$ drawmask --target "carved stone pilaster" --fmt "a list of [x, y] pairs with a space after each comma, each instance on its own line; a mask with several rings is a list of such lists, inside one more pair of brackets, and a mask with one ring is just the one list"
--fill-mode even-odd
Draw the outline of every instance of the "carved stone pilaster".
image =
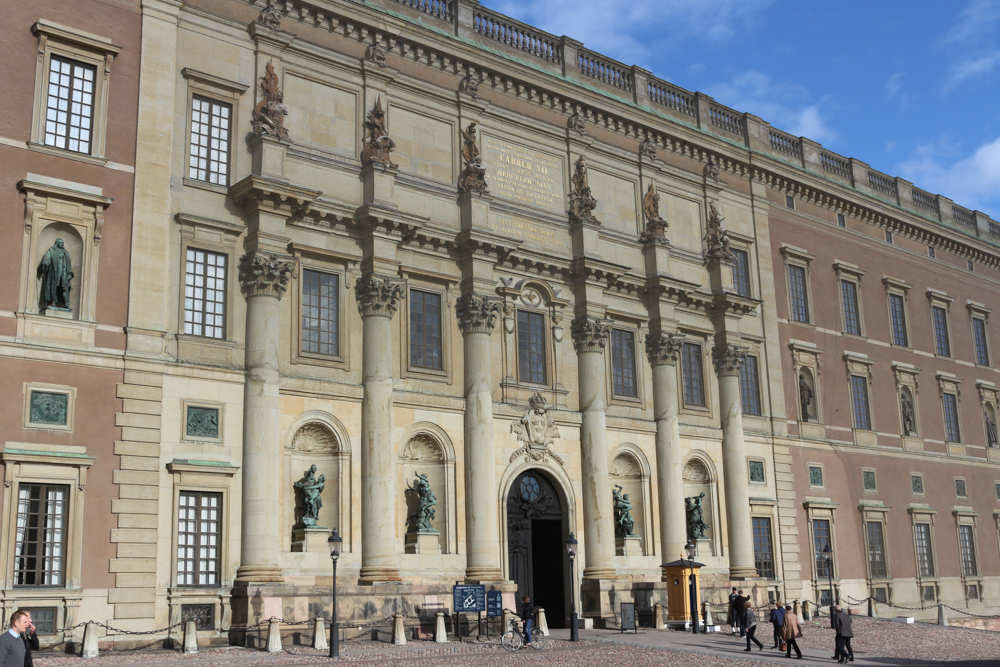
[[663, 365], [661, 364], [675, 365], [677, 361], [683, 345], [684, 335], [659, 331], [646, 334], [645, 342], [646, 350], [649, 361], [652, 366]]
[[254, 249], [243, 255], [239, 261], [238, 274], [241, 290], [245, 297], [262, 295], [273, 296], [280, 299], [286, 291], [290, 277], [294, 274], [296, 264], [293, 257]]
[[469, 293], [461, 296], [457, 302], [457, 311], [459, 327], [463, 334], [478, 333], [492, 334], [502, 306], [502, 300], [498, 297]]
[[359, 311], [362, 317], [377, 316], [392, 318], [397, 310], [404, 296], [404, 280], [370, 273], [358, 279], [355, 288], [355, 293]]
[[599, 352], [603, 353], [611, 330], [611, 321], [591, 316], [581, 316], [574, 319], [571, 327], [571, 331], [577, 353], [590, 352]]
[[729, 343], [715, 345], [712, 355], [716, 371], [720, 375], [738, 375], [747, 356], [748, 348]]

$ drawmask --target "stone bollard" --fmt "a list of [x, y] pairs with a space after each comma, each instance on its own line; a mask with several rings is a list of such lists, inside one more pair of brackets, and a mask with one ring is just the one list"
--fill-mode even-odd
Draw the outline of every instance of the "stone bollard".
[[397, 613], [393, 615], [393, 621], [392, 644], [397, 646], [406, 644], [405, 630], [402, 615]]
[[535, 625], [545, 637], [549, 637], [549, 629], [547, 624], [547, 620], [544, 608], [537, 607], [535, 611]]
[[97, 627], [93, 622], [88, 622], [85, 627], [81, 653], [81, 658], [96, 658], [99, 654], [98, 644]]
[[938, 617], [937, 624], [943, 626], [948, 626], [948, 616], [944, 604], [938, 604]]
[[268, 629], [266, 641], [266, 651], [269, 653], [278, 653], [283, 651], [280, 629], [280, 622], [276, 619], [272, 617], [268, 622]]
[[445, 616], [444, 612], [437, 612], [435, 615], [435, 624], [434, 639], [435, 643], [448, 643], [447, 632], [445, 622]]
[[511, 611], [505, 609], [502, 613], [502, 623], [501, 634], [505, 634], [508, 630], [513, 628], [516, 632], [516, 627], [511, 625], [512, 620], [516, 621], [517, 616]]
[[312, 648], [320, 650], [325, 650], [329, 649], [324, 619], [322, 617], [318, 617], [314, 619], [314, 622]]
[[665, 625], [663, 612], [663, 608], [661, 604], [658, 603], [653, 606], [653, 617], [654, 627], [658, 629], [662, 629]]
[[797, 617], [802, 618], [801, 616], [800, 603], [798, 600], [795, 600], [793, 604], [793, 612]]
[[877, 603], [875, 599], [869, 596], [868, 603], [868, 616], [873, 618], [878, 616]]
[[810, 604], [808, 600], [804, 600], [801, 605], [802, 613], [802, 620], [808, 621], [812, 619], [812, 613], [810, 610]]
[[713, 619], [710, 606], [706, 602], [703, 606], [704, 610], [703, 615], [705, 626], [705, 632], [711, 632], [710, 627], [713, 626]]
[[185, 624], [184, 628], [183, 643], [183, 654], [194, 654], [199, 652], [198, 645], [197, 630], [195, 622], [192, 620], [188, 620]]

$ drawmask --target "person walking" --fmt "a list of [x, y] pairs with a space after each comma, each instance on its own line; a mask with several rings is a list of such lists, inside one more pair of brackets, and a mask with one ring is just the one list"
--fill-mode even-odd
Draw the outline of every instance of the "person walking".
[[802, 636], [797, 616], [793, 613], [790, 605], [786, 605], [783, 626], [783, 634], [786, 644], [786, 650], [785, 657], [790, 659], [793, 648], [796, 653], [796, 658], [801, 660], [802, 656], [801, 651], [797, 645], [796, 638]]
[[731, 628], [731, 634], [735, 635], [737, 632], [737, 627], [735, 602], [737, 597], [737, 588], [733, 587], [729, 597], [729, 604], [727, 621]]
[[763, 645], [754, 635], [756, 630], [757, 624], [756, 614], [751, 601], [747, 600], [744, 604], [743, 620], [744, 618], [743, 626], [745, 630], [747, 645], [746, 652], [752, 651], [751, 644], [751, 640], [758, 646], [758, 650], [762, 652]]
[[737, 624], [740, 638], [744, 637], [746, 632], [745, 623], [744, 625], [746, 604], [750, 600], [749, 596], [744, 596], [742, 590], [739, 590], [736, 598], [734, 601], [734, 612], [735, 620]]
[[845, 663], [850, 661], [854, 661], [854, 656], [851, 641], [853, 637], [852, 620], [849, 614], [846, 613], [839, 605], [835, 607], [834, 626], [836, 633], [836, 644], [835, 657], [841, 663]]
[[776, 605], [772, 603], [772, 608], [770, 612], [769, 619], [773, 628], [773, 639], [774, 645], [770, 648], [775, 649], [781, 648], [783, 641], [782, 627], [784, 622], [785, 611], [783, 606], [779, 604]]
[[532, 602], [530, 596], [526, 595], [522, 597], [522, 606], [521, 617], [523, 624], [524, 646], [531, 646], [531, 632], [533, 625], [535, 610], [535, 606]]
[[36, 628], [31, 618], [30, 613], [26, 611], [27, 615], [27, 626], [25, 631], [21, 633], [21, 637], [25, 645], [25, 652], [24, 667], [33, 667], [32, 651], [38, 651], [40, 647], [39, 640], [36, 633]]
[[25, 667], [25, 644], [21, 636], [27, 629], [30, 622], [30, 615], [27, 611], [19, 609], [12, 614], [10, 621], [10, 628], [0, 636], [0, 667]]

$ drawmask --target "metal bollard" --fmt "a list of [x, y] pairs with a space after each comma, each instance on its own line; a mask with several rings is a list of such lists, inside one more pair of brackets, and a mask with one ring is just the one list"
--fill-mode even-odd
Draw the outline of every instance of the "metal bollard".
[[97, 627], [93, 622], [88, 622], [85, 627], [81, 653], [81, 658], [96, 658], [99, 654], [98, 644]]
[[280, 631], [280, 622], [272, 617], [268, 623], [268, 629], [266, 641], [266, 651], [269, 653], [278, 653], [283, 651], [282, 641]]
[[393, 614], [393, 621], [392, 644], [395, 645], [405, 645], [407, 642], [405, 635], [405, 631], [402, 614]]
[[435, 643], [448, 643], [447, 632], [445, 622], [445, 616], [444, 612], [437, 612], [435, 615], [435, 628], [434, 639]]
[[188, 620], [185, 624], [184, 628], [183, 643], [183, 654], [194, 654], [199, 653], [196, 623], [192, 620]]
[[549, 635], [549, 629], [547, 624], [547, 620], [544, 608], [537, 607], [535, 611], [535, 626], [542, 632], [543, 636], [548, 637]]
[[324, 618], [318, 616], [314, 621], [312, 648], [320, 650], [329, 650], [329, 644], [327, 637]]

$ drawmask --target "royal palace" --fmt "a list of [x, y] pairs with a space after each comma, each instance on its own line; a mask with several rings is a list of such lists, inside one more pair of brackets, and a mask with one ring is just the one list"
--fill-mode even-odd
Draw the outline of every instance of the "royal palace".
[[[702, 599], [721, 604], [736, 585], [757, 601], [843, 602], [863, 612], [934, 619], [941, 603], [963, 622], [1000, 613], [1000, 351], [994, 309], [1000, 308], [1000, 222], [672, 83], [466, 0], [37, 0], [10, 3], [4, 14], [5, 113], [0, 118], [0, 406], [0, 612], [29, 607], [45, 644], [78, 640], [82, 621], [106, 623], [103, 645], [136, 643], [135, 635], [197, 617], [205, 641], [226, 642], [271, 616], [302, 625], [331, 611], [330, 531], [342, 536], [338, 589], [340, 621], [355, 626], [399, 612], [410, 626], [428, 626], [439, 611], [452, 617], [452, 585], [478, 582], [503, 593], [504, 606], [529, 593], [553, 626], [564, 626], [573, 606], [588, 624], [616, 626], [622, 601], [645, 612], [684, 590], [663, 566], [696, 545]], [[574, 563], [566, 552], [570, 533], [580, 542]]]

